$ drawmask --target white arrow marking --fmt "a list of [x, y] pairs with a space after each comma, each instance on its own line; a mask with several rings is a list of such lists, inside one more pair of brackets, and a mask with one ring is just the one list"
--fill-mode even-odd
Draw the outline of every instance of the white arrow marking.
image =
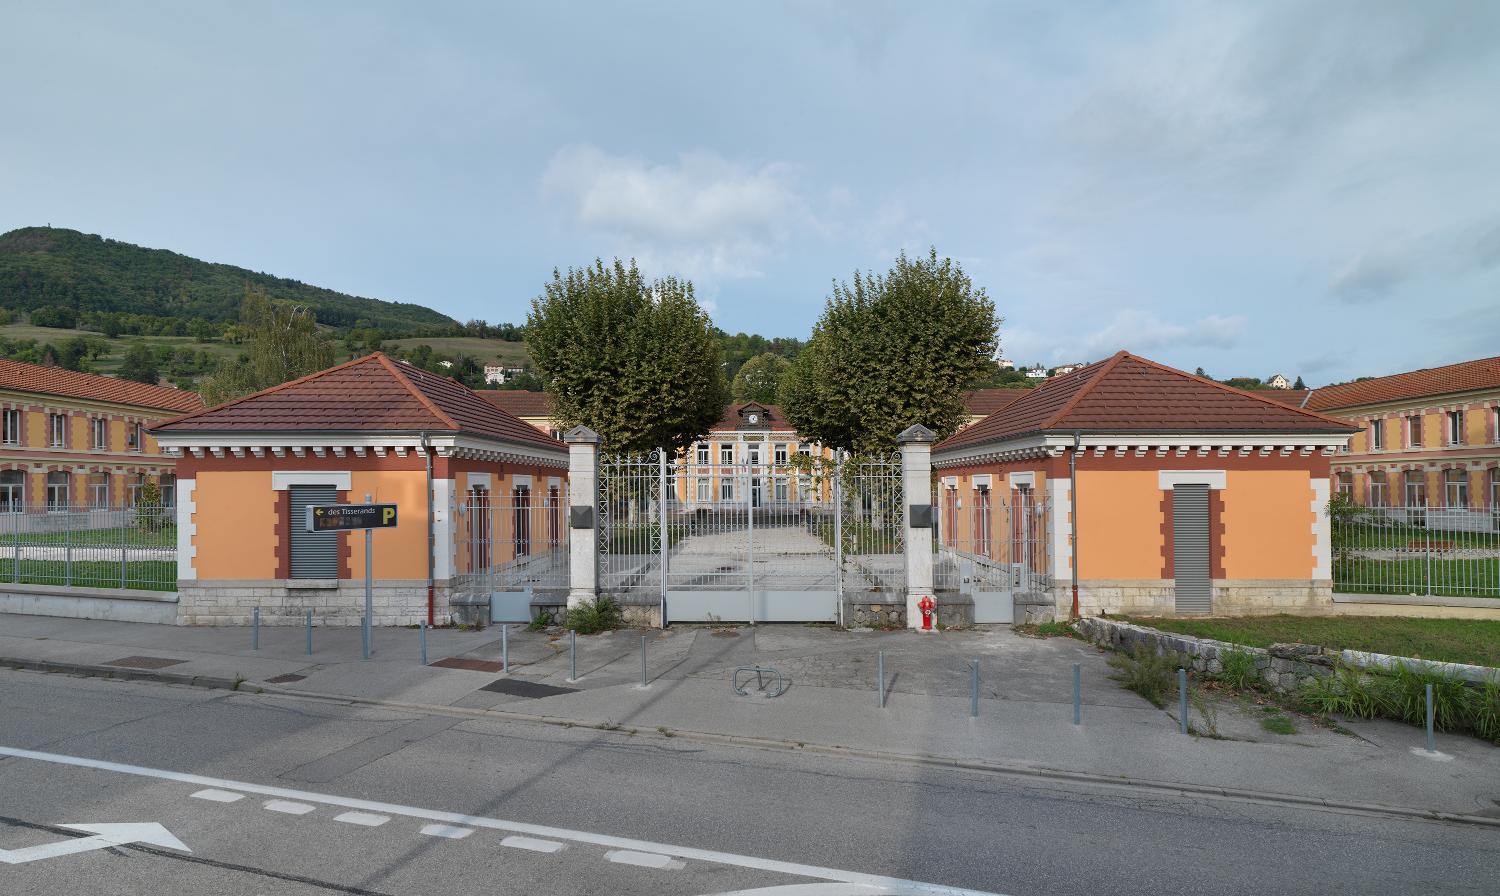
[[192, 851], [159, 823], [123, 823], [118, 824], [68, 824], [61, 827], [88, 832], [95, 836], [72, 839], [15, 850], [0, 850], [0, 862], [7, 864], [22, 864], [34, 861], [135, 843], [142, 843], [184, 852]]

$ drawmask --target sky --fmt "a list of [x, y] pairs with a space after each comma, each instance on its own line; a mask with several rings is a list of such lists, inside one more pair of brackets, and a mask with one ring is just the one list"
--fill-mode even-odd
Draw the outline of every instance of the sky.
[[1001, 353], [1020, 364], [1095, 360], [1122, 348], [1216, 376], [1302, 375], [1312, 385], [1500, 353], [1500, 2], [1380, 2], [703, 3], [47, 2], [5, 0], [0, 22], [0, 229], [49, 224], [285, 276], [359, 295], [425, 304], [457, 318], [520, 322], [554, 269], [634, 256], [646, 274], [687, 276], [722, 329], [806, 338], [833, 283], [930, 248], [957, 260], [1003, 315]]

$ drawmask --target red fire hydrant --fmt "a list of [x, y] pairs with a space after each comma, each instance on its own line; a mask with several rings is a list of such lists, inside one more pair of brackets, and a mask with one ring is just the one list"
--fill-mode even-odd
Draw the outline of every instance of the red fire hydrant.
[[933, 599], [930, 595], [924, 595], [917, 605], [921, 613], [922, 619], [922, 630], [931, 632], [933, 625], [934, 612], [936, 605]]

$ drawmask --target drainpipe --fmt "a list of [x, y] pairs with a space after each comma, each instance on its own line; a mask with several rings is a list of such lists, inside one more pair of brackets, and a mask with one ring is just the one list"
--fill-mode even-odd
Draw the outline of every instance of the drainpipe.
[[420, 435], [420, 442], [424, 456], [426, 473], [427, 517], [427, 539], [428, 543], [427, 560], [427, 625], [432, 626], [435, 622], [435, 590], [434, 567], [435, 541], [435, 522], [433, 500], [433, 466], [431, 450], [428, 441], [428, 435], [424, 430]]
[[1077, 483], [1077, 457], [1081, 443], [1081, 434], [1075, 430], [1072, 452], [1070, 454], [1070, 523], [1072, 551], [1071, 571], [1072, 575], [1072, 598], [1070, 620], [1077, 621], [1080, 617], [1079, 590], [1079, 561]]

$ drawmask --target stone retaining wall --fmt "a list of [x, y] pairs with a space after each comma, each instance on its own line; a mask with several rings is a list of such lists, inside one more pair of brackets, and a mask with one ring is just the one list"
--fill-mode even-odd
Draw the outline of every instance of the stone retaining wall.
[[[361, 625], [364, 608], [364, 584], [362, 580], [179, 580], [176, 622], [183, 625], [248, 625], [255, 609], [259, 609], [262, 625], [302, 625], [307, 611], [312, 610], [315, 625]], [[427, 618], [427, 582], [423, 580], [377, 580], [371, 590], [375, 626], [412, 626]], [[477, 615], [488, 621], [488, 605], [452, 606], [446, 582], [438, 582], [435, 591], [436, 624], [473, 621]]]

